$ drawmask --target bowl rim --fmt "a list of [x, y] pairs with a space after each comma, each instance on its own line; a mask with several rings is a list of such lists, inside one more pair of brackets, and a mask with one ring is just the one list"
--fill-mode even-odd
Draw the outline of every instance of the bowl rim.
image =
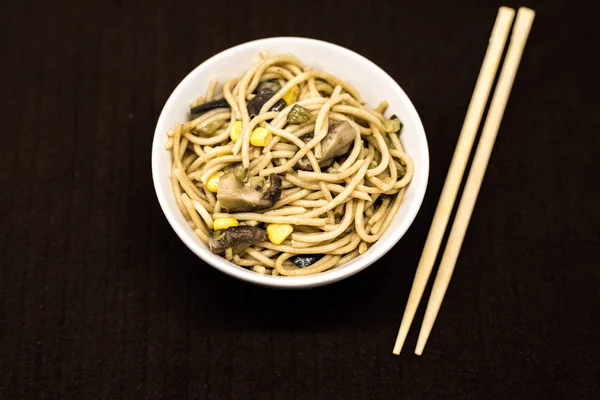
[[[230, 47], [208, 58], [189, 72], [174, 89], [165, 103], [157, 120], [152, 143], [151, 164], [153, 183], [159, 204], [171, 227], [187, 247], [207, 264], [232, 277], [261, 286], [286, 289], [306, 289], [331, 284], [349, 277], [363, 270], [377, 261], [396, 245], [412, 225], [422, 205], [429, 179], [429, 151], [426, 133], [419, 115], [411, 101], [400, 85], [385, 71], [369, 59], [354, 51], [339, 45], [318, 39], [290, 36], [279, 36], [253, 40]], [[423, 176], [423, 183], [413, 192], [415, 205], [412, 210], [402, 221], [406, 221], [383, 246], [374, 251], [370, 249], [362, 255], [362, 262], [347, 267], [337, 268], [312, 275], [302, 276], [280, 276], [264, 275], [239, 267], [201, 247], [183, 232], [188, 226], [182, 226], [176, 219], [175, 212], [180, 213], [179, 209], [168, 204], [162, 183], [159, 178], [160, 162], [160, 151], [164, 151], [164, 132], [160, 131], [161, 122], [172, 107], [179, 94], [200, 70], [243, 47], [263, 45], [266, 47], [274, 42], [290, 40], [307, 44], [330, 47], [336, 51], [344, 53], [378, 71], [384, 79], [389, 81], [403, 102], [414, 115], [417, 133], [422, 137], [424, 149], [422, 164], [418, 172]], [[169, 193], [173, 193], [168, 181]]]

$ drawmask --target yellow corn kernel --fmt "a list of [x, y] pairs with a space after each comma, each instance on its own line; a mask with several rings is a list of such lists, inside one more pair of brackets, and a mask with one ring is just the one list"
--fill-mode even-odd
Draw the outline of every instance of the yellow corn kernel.
[[217, 193], [218, 191], [218, 185], [220, 177], [224, 174], [222, 171], [218, 171], [209, 178], [206, 183], [206, 187], [210, 192]]
[[299, 90], [298, 86], [293, 86], [289, 91], [284, 94], [283, 99], [288, 105], [290, 105], [296, 102], [298, 98], [299, 94]]
[[280, 245], [293, 231], [293, 227], [288, 224], [269, 224], [266, 229], [268, 238], [272, 243], [276, 245]]
[[272, 138], [272, 133], [268, 129], [261, 127], [257, 127], [252, 131], [250, 139], [250, 143], [254, 146], [264, 147], [268, 145]]
[[230, 227], [234, 227], [239, 225], [239, 223], [236, 219], [232, 218], [215, 218], [213, 222], [213, 228], [215, 231], [218, 230], [222, 230], [226, 229]]
[[231, 126], [230, 133], [230, 137], [233, 142], [236, 142], [239, 138], [241, 134], [242, 126], [242, 121], [237, 121]]

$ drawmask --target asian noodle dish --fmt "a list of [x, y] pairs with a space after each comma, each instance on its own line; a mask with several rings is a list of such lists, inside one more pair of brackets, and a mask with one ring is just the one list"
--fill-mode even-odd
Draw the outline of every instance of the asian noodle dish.
[[388, 229], [402, 202], [405, 191], [413, 176], [413, 163], [400, 142], [402, 123], [395, 115], [385, 117], [387, 104], [384, 100], [376, 108], [369, 108], [355, 88], [335, 76], [306, 66], [289, 53], [273, 56], [262, 53], [258, 61], [242, 76], [229, 79], [221, 86], [216, 78], [209, 81], [206, 93], [191, 104], [189, 121], [175, 126], [168, 134], [166, 147], [172, 154], [171, 181], [176, 202], [195, 233], [213, 252], [238, 265], [262, 274], [293, 276], [315, 274], [344, 264], [367, 251]]

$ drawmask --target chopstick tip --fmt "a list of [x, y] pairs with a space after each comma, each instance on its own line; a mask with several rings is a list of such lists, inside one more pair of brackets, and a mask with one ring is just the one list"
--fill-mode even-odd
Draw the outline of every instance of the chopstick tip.
[[409, 305], [407, 305], [407, 310], [413, 311], [407, 314], [410, 314], [407, 316], [405, 311], [405, 315], [402, 320], [401, 324], [394, 346], [393, 350], [393, 354], [399, 355], [405, 342], [408, 332], [411, 323], [414, 316], [414, 311], [417, 309], [412, 310], [410, 307], [410, 299], [409, 301]]
[[514, 14], [515, 12], [516, 11], [512, 8], [507, 6], [502, 6], [500, 7], [499, 8], [499, 13], [503, 13]]
[[433, 323], [433, 320], [429, 325], [424, 322], [418, 337], [417, 344], [415, 350], [415, 354], [419, 356], [421, 356], [423, 352], [429, 337]]
[[535, 14], [535, 10], [532, 9], [527, 7], [521, 7], [518, 9], [519, 13], [523, 13], [530, 14], [532, 16], [536, 15]]
[[423, 352], [427, 341], [427, 337], [423, 337], [423, 335], [419, 335], [421, 336], [418, 338], [417, 344], [415, 349], [415, 353], [416, 355], [421, 356]]
[[400, 338], [397, 339], [392, 352], [395, 355], [399, 355], [402, 349], [404, 341]]

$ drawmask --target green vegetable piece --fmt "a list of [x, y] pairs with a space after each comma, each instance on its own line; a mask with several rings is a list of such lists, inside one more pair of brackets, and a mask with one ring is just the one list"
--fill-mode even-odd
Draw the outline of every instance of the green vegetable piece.
[[299, 124], [306, 123], [310, 121], [312, 117], [312, 115], [309, 110], [297, 104], [295, 104], [289, 112], [287, 116], [287, 122], [291, 124]]
[[201, 125], [195, 128], [194, 129], [194, 133], [205, 134], [211, 134], [215, 132], [219, 127], [223, 125], [224, 120], [214, 120], [209, 123], [205, 125]]
[[245, 182], [247, 178], [248, 172], [248, 170], [244, 168], [242, 164], [237, 164], [233, 169], [233, 173], [236, 178], [241, 182]]
[[383, 121], [384, 127], [386, 132], [391, 133], [395, 133], [401, 130], [403, 125], [399, 119], [396, 115], [392, 115], [392, 116], [389, 120], [385, 120]]

